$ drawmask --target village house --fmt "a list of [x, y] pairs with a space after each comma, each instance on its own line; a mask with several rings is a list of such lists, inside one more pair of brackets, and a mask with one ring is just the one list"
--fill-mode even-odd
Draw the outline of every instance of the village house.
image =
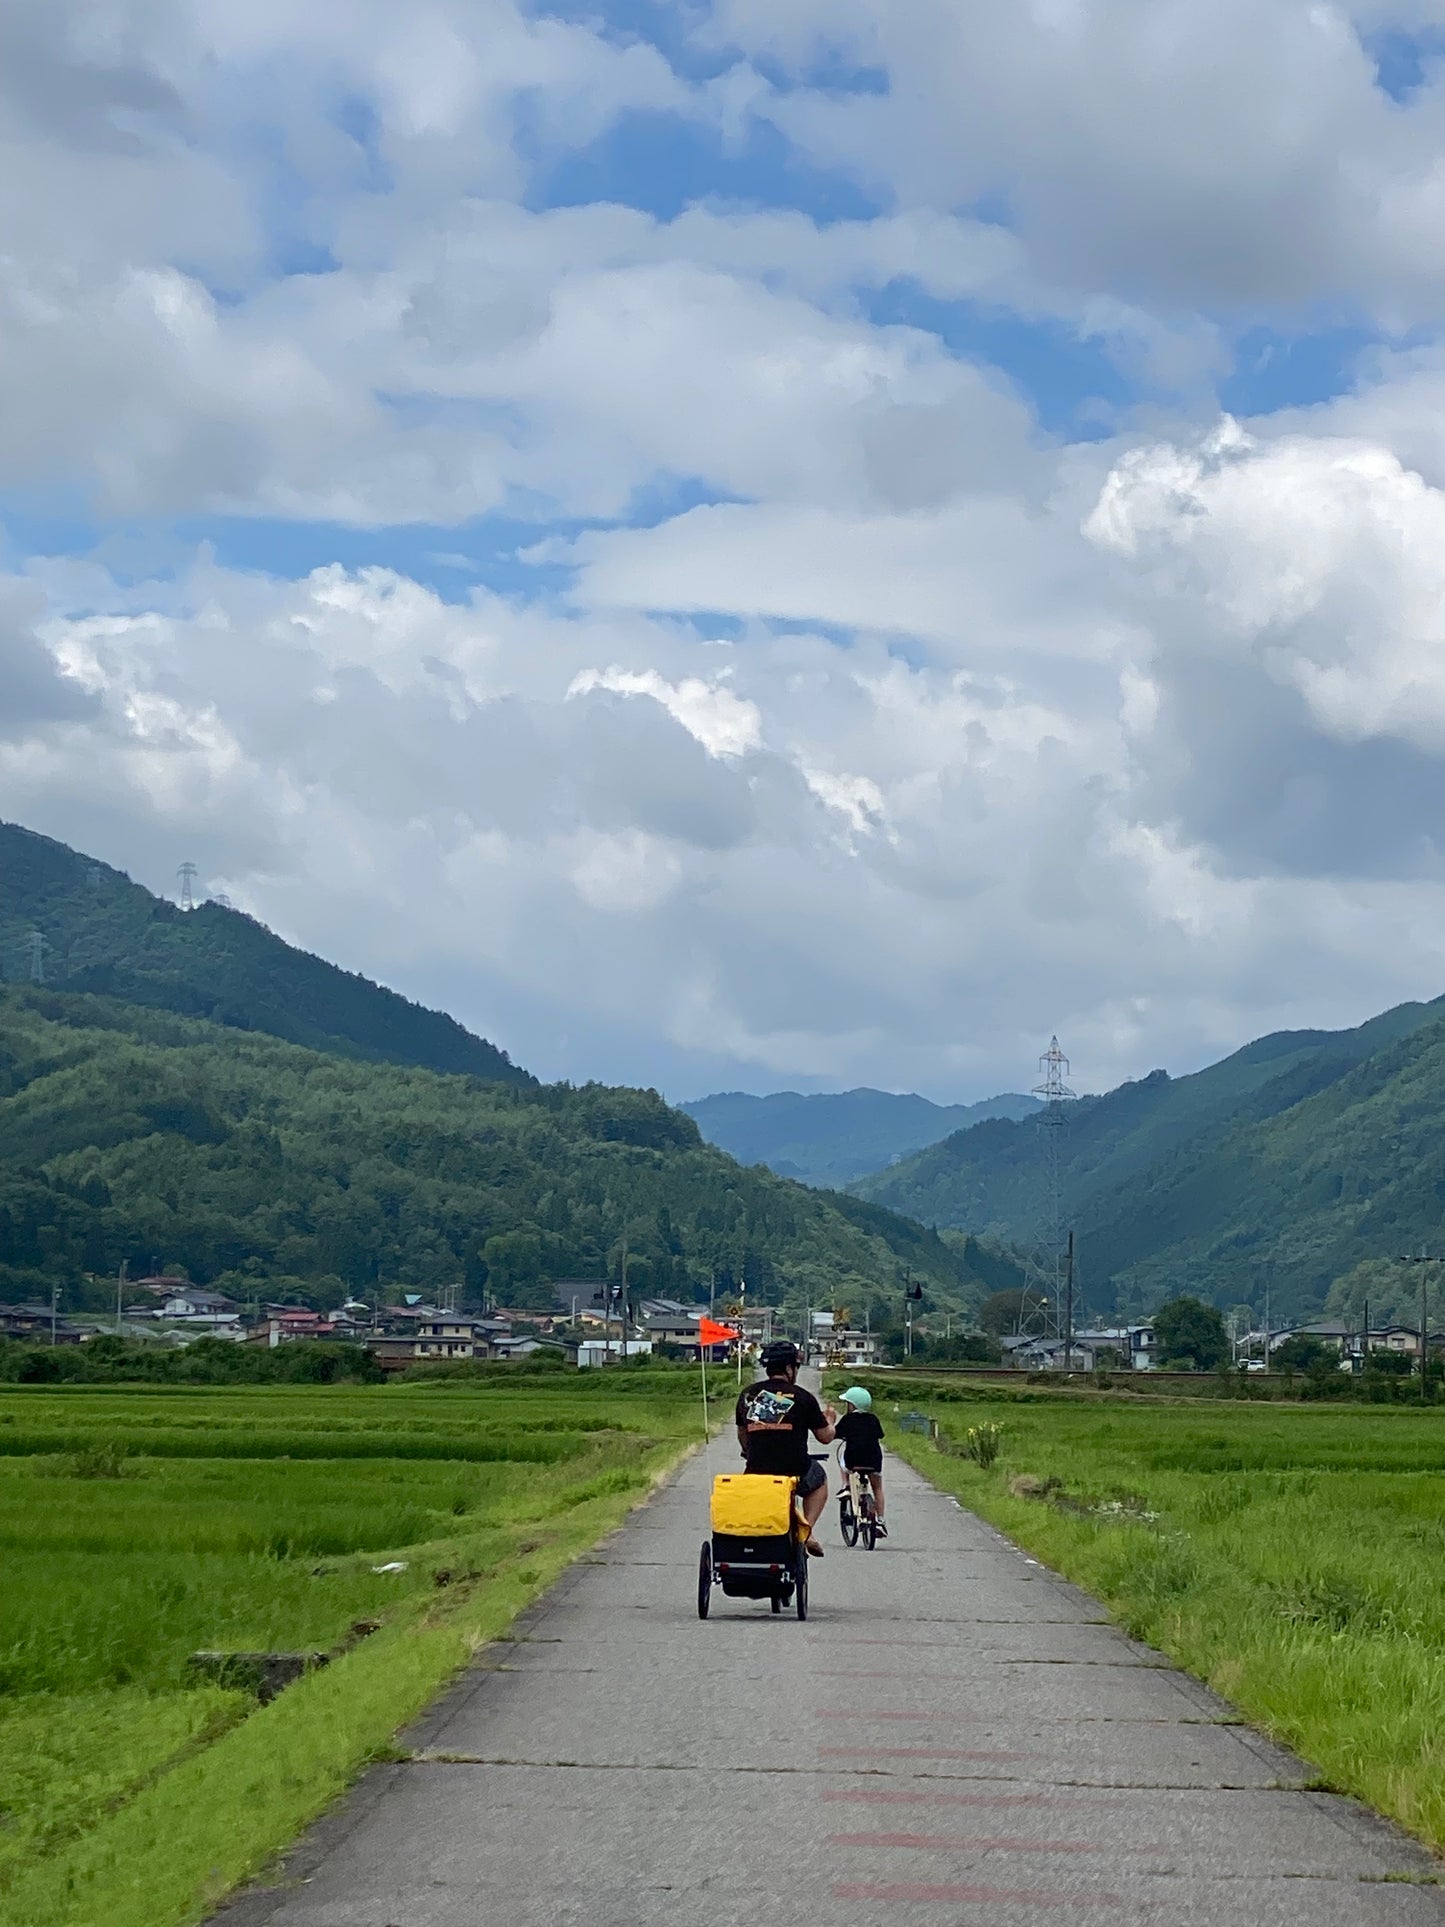
[[420, 1362], [493, 1358], [510, 1355], [512, 1340], [510, 1320], [501, 1316], [486, 1317], [428, 1307], [384, 1308], [377, 1318], [382, 1329], [356, 1334], [376, 1360], [387, 1370], [402, 1370]]
[[145, 1291], [154, 1297], [163, 1299], [187, 1288], [190, 1281], [182, 1275], [157, 1273], [130, 1280], [129, 1284], [132, 1289]]
[[252, 1324], [247, 1333], [248, 1342], [271, 1348], [287, 1342], [333, 1339], [336, 1335], [336, 1326], [328, 1315], [303, 1307], [280, 1305], [266, 1306], [260, 1318]]
[[[687, 1306], [673, 1299], [650, 1298], [640, 1301], [636, 1308], [635, 1324], [638, 1335], [656, 1346], [679, 1352], [688, 1360], [697, 1361], [702, 1349], [699, 1334], [699, 1320], [709, 1313], [704, 1305]], [[706, 1348], [709, 1362], [725, 1362], [730, 1345], [725, 1341]]]
[[822, 1350], [827, 1364], [843, 1369], [857, 1369], [876, 1365], [880, 1359], [881, 1348], [878, 1338], [870, 1332], [859, 1328], [835, 1326], [831, 1331], [815, 1333], [814, 1347]]
[[[1158, 1352], [1153, 1325], [1143, 1324], [1124, 1327], [1076, 1330], [1068, 1368], [1077, 1371], [1091, 1371], [1116, 1359], [1122, 1361], [1123, 1370], [1154, 1370]], [[1062, 1336], [1005, 1335], [1000, 1341], [1004, 1362], [1022, 1369], [1035, 1370], [1066, 1369], [1066, 1346]]]
[[36, 1304], [0, 1306], [0, 1337], [26, 1343], [59, 1344], [79, 1344], [84, 1334], [81, 1329], [65, 1318], [52, 1313], [51, 1306]]
[[239, 1314], [233, 1301], [221, 1294], [203, 1288], [187, 1285], [178, 1289], [163, 1300], [157, 1315], [163, 1319], [210, 1328], [239, 1325]]
[[577, 1346], [577, 1366], [583, 1369], [601, 1366], [614, 1359], [651, 1355], [654, 1349], [651, 1340], [633, 1339], [599, 1339], [583, 1339]]
[[487, 1321], [471, 1315], [448, 1311], [434, 1312], [427, 1318], [418, 1322], [415, 1329], [415, 1357], [422, 1359], [485, 1358], [495, 1354]]
[[[1371, 1327], [1366, 1334], [1356, 1326], [1337, 1322], [1324, 1321], [1272, 1330], [1267, 1336], [1253, 1333], [1246, 1343], [1254, 1350], [1266, 1342], [1270, 1358], [1287, 1339], [1299, 1337], [1313, 1340], [1340, 1356], [1342, 1369], [1363, 1370], [1369, 1353], [1378, 1351], [1402, 1354], [1418, 1360], [1420, 1349], [1420, 1334], [1418, 1326], [1397, 1324]], [[1445, 1345], [1445, 1334], [1429, 1332], [1427, 1342], [1432, 1352]]]

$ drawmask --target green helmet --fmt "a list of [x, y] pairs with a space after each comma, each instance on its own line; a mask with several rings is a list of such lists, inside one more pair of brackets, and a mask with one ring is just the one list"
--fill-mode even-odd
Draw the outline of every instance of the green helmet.
[[870, 1411], [872, 1402], [871, 1395], [866, 1389], [856, 1386], [844, 1391], [841, 1395], [842, 1401], [861, 1412]]

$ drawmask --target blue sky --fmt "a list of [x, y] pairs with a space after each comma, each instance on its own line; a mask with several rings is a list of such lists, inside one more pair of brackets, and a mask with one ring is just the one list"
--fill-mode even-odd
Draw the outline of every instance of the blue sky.
[[[1441, 985], [1436, 842], [1421, 821], [1445, 735], [1434, 624], [1445, 483], [1437, 188], [1445, 28], [1407, 0], [1163, 0], [1145, 16], [1125, 0], [977, 17], [942, 0], [715, 0], [693, 6], [323, 5], [295, 17], [102, 0], [84, 46], [40, 0], [20, 0], [0, 66], [0, 131], [24, 160], [0, 191], [12, 246], [0, 293], [7, 441], [0, 468], [0, 810], [167, 885], [180, 859], [293, 939], [449, 1007], [544, 1074], [761, 1089], [870, 1083], [958, 1100], [1016, 1086], [1056, 1030], [1094, 1087], [1165, 1064], [1183, 1070], [1272, 1027], [1342, 1022]], [[1368, 772], [1409, 763], [1399, 794]]]

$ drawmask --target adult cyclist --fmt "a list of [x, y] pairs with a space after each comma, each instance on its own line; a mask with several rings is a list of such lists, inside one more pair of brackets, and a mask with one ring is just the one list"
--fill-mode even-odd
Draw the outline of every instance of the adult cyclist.
[[885, 1537], [882, 1439], [885, 1434], [880, 1421], [872, 1411], [871, 1394], [864, 1388], [854, 1386], [841, 1395], [845, 1412], [835, 1423], [835, 1436], [844, 1442], [844, 1469], [854, 1471], [869, 1482], [873, 1492], [876, 1528], [879, 1535]]
[[827, 1502], [827, 1478], [822, 1464], [809, 1456], [809, 1435], [825, 1446], [835, 1439], [833, 1407], [823, 1408], [811, 1392], [795, 1383], [802, 1358], [796, 1345], [788, 1341], [774, 1341], [763, 1350], [761, 1364], [766, 1376], [745, 1389], [738, 1398], [735, 1416], [738, 1437], [749, 1473], [794, 1477], [808, 1529], [807, 1553], [818, 1558], [825, 1553], [813, 1530]]

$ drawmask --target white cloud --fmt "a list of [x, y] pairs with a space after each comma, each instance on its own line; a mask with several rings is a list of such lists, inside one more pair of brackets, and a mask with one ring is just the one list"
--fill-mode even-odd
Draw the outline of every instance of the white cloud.
[[[165, 884], [181, 857], [290, 935], [455, 1008], [543, 1071], [704, 1083], [819, 1078], [973, 1094], [1026, 1079], [1040, 1041], [1059, 1029], [1089, 1083], [1197, 1057], [1275, 1025], [1343, 1021], [1441, 984], [1445, 840], [1440, 839], [1445, 378], [1432, 341], [1365, 358], [1357, 391], [1318, 408], [1201, 436], [1238, 324], [1324, 313], [1438, 327], [1441, 85], [1433, 68], [1408, 106], [1385, 101], [1356, 31], [1366, 11], [1299, 0], [1031, 1], [988, 13], [935, 0], [724, 1], [688, 21], [733, 63], [695, 85], [644, 42], [500, 0], [342, 1], [94, 0], [68, 11], [21, 0], [0, 19], [0, 484], [28, 503], [85, 501], [142, 524], [141, 553], [180, 515], [456, 526], [430, 558], [460, 572], [497, 545], [469, 522], [500, 508], [537, 527], [501, 594], [449, 603], [395, 568], [325, 566], [294, 582], [197, 561], [153, 582], [125, 544], [0, 578], [0, 808]], [[588, 205], [543, 208], [549, 171], [635, 111], [689, 130], [688, 166], [715, 133], [755, 181], [760, 120], [805, 160], [861, 179], [884, 211], [842, 220], [706, 197], [667, 220], [617, 202], [626, 168], [605, 148], [567, 176], [605, 184]], [[1066, 330], [1122, 373], [1109, 442], [1067, 447], [972, 341], [1014, 329], [1019, 366]], [[820, 55], [877, 69], [884, 91], [814, 85]]]
[[1246, 1030], [1350, 1015], [1432, 985], [1445, 947], [1422, 912], [1445, 880], [1237, 874], [1150, 793], [1151, 761], [1167, 744], [1140, 692], [1140, 661], [1092, 662], [1065, 694], [1048, 659], [1019, 652], [1005, 673], [906, 663], [877, 644], [754, 630], [721, 653], [685, 628], [641, 618], [550, 615], [485, 597], [462, 609], [382, 570], [271, 583], [210, 568], [156, 598], [166, 613], [50, 620], [45, 637], [94, 714], [40, 716], [0, 750], [3, 810], [166, 884], [183, 854], [201, 862], [205, 880], [302, 942], [449, 1003], [545, 1071], [655, 1077], [682, 1091], [730, 1066], [734, 1080], [808, 1077], [970, 1090], [1019, 1081], [1046, 1032], [1058, 1027], [1092, 1084], [1147, 1067], [1140, 1059], [1224, 1047]]
[[[843, 166], [906, 206], [964, 208], [993, 197], [1006, 200], [1036, 274], [1087, 293], [1134, 287], [1152, 304], [1205, 311], [1305, 311], [1309, 303], [1346, 301], [1394, 326], [1437, 319], [1443, 287], [1437, 249], [1443, 88], [1437, 69], [1403, 108], [1380, 90], [1361, 29], [1418, 24], [1418, 7], [1321, 4], [1314, 0], [1160, 0], [1143, 14], [1133, 0], [1046, 1], [987, 11], [930, 0], [899, 8], [881, 0], [801, 0], [783, 11], [751, 0], [715, 0], [711, 15], [715, 44], [785, 67], [793, 84], [757, 95], [754, 108], [820, 163]], [[811, 87], [808, 76], [820, 60], [852, 60], [885, 76], [886, 92]]]
[[1143, 563], [1167, 593], [1183, 598], [1206, 619], [1215, 648], [1245, 654], [1274, 679], [1298, 690], [1318, 730], [1348, 742], [1394, 736], [1436, 754], [1445, 748], [1445, 493], [1404, 467], [1390, 449], [1366, 442], [1292, 436], [1257, 442], [1229, 423], [1201, 445], [1144, 447], [1126, 457], [1112, 475], [1087, 526], [1095, 540]]
[[598, 689], [629, 695], [647, 695], [659, 703], [714, 757], [734, 757], [761, 746], [760, 715], [755, 705], [741, 699], [719, 683], [690, 676], [673, 685], [654, 671], [629, 671], [614, 667], [605, 670], [587, 669], [574, 678], [567, 691], [569, 698]]

